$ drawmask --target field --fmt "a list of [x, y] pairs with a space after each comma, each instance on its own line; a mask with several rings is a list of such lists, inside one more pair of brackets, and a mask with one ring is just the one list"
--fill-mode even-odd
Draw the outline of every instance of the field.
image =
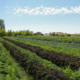
[[[78, 37], [52, 37], [36, 36], [25, 36], [27, 37], [19, 36], [15, 37], [11, 36], [3, 36], [5, 37], [0, 37], [0, 42], [2, 46], [5, 46], [2, 48], [6, 48], [6, 51], [9, 51], [12, 56], [12, 58], [13, 58], [17, 61], [17, 65], [19, 63], [21, 67], [25, 70], [26, 73], [25, 74], [28, 78], [25, 80], [31, 80], [29, 79], [34, 80], [80, 80], [80, 38]], [[14, 73], [15, 77], [16, 75], [15, 80], [24, 80], [23, 78], [25, 77], [21, 77], [17, 79], [16, 73], [15, 75]], [[11, 78], [14, 76], [9, 76], [12, 74], [10, 74], [6, 75], [6, 78], [9, 77]], [[0, 53], [2, 53], [3, 55], [3, 52]], [[20, 74], [19, 76], [21, 76]], [[4, 78], [4, 76], [2, 77]], [[1, 63], [2, 65], [2, 62]], [[17, 72], [18, 74], [18, 71]], [[27, 73], [29, 74], [26, 74]], [[5, 79], [6, 80], [8, 79]], [[4, 54], [5, 52], [6, 53], [5, 51]]]
[[18, 62], [16, 62], [16, 60], [11, 56], [9, 51], [6, 50], [6, 49], [1, 42], [1, 37], [0, 39], [0, 80], [33, 80], [33, 79], [30, 75], [29, 77], [27, 73], [26, 75], [26, 73], [23, 68], [22, 68]]

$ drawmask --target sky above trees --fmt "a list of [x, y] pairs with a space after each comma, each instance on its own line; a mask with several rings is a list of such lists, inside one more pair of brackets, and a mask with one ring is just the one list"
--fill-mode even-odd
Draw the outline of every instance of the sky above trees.
[[40, 32], [45, 33], [54, 32], [75, 33], [80, 33], [80, 1], [78, 0], [12, 0], [14, 1], [9, 0], [3, 1], [5, 0], [0, 0], [0, 19], [3, 19], [5, 22], [6, 31], [11, 29], [12, 31], [23, 30], [29, 30], [35, 32]]

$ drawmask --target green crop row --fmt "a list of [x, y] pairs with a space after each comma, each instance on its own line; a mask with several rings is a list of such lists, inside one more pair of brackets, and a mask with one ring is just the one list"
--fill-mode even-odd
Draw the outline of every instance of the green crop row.
[[[73, 72], [69, 67], [68, 65], [68, 68], [64, 69], [62, 69], [64, 73], [68, 78], [70, 80], [79, 80], [80, 78], [80, 69], [77, 71]], [[46, 65], [43, 66], [45, 66], [49, 65], [46, 60]], [[39, 61], [41, 61], [44, 65], [44, 62], [39, 59]], [[22, 52], [27, 51], [27, 50], [24, 49]], [[27, 52], [30, 53], [28, 55], [32, 55], [33, 57], [33, 54], [31, 54], [32, 52], [31, 53]], [[40, 57], [34, 57], [38, 59]], [[52, 67], [50, 66], [48, 67], [53, 68], [53, 65]], [[22, 50], [22, 48], [19, 49]], [[34, 52], [34, 54], [35, 54], [35, 53]], [[30, 56], [30, 57], [31, 57], [32, 56]], [[58, 69], [58, 68], [57, 67], [57, 69]]]
[[[32, 63], [32, 64], [31, 63], [32, 60], [35, 60], [32, 57], [34, 57], [35, 59], [38, 60], [36, 59], [36, 56], [33, 56], [34, 55], [26, 51], [26, 53], [25, 52], [22, 52], [22, 54], [20, 52], [21, 49], [19, 49], [19, 47], [17, 47], [17, 46], [7, 41], [6, 42], [2, 39], [3, 44], [7, 47], [8, 50], [10, 50], [10, 53], [13, 54], [14, 53], [15, 58], [18, 59], [19, 57], [22, 57], [19, 55], [18, 54], [21, 54], [22, 56], [23, 57], [24, 54], [27, 54], [27, 56], [29, 60], [25, 61], [25, 63], [22, 63], [21, 60], [19, 62], [21, 62], [22, 64], [28, 64], [26, 62], [30, 63], [30, 65], [27, 65], [27, 66], [29, 70], [26, 71], [30, 71], [30, 68], [28, 66], [31, 66], [32, 67], [33, 66], [33, 67], [35, 67], [37, 70], [39, 68], [36, 63], [36, 67], [35, 64]], [[54, 74], [53, 77], [58, 77], [59, 78], [61, 74], [63, 75], [61, 77], [63, 76], [64, 78], [63, 73], [60, 72], [61, 74], [59, 74], [59, 72], [58, 73], [54, 74], [55, 72], [54, 72], [56, 69], [53, 70], [53, 69], [46, 69], [47, 68], [47, 66], [44, 66], [43, 71], [40, 71], [43, 72], [45, 68], [47, 72], [48, 71], [49, 73], [47, 73], [48, 75], [47, 75], [47, 78], [48, 78], [48, 76], [51, 74], [52, 77], [52, 74]], [[16, 52], [15, 53], [13, 52], [14, 51], [14, 49], [18, 49], [18, 51]], [[9, 44], [13, 47], [8, 48], [7, 46], [9, 46]], [[31, 56], [28, 56], [29, 54], [32, 55], [32, 57]], [[44, 78], [45, 80], [48, 80], [46, 78]], [[29, 73], [33, 73], [33, 71]], [[37, 75], [39, 76], [38, 74], [36, 74], [36, 77]], [[52, 78], [50, 80], [54, 80]], [[32, 68], [32, 70], [34, 69], [35, 70], [34, 68]], [[25, 56], [25, 59], [26, 59], [26, 56]], [[25, 60], [22, 58], [22, 60]], [[40, 73], [40, 72], [37, 72], [37, 73]], [[44, 75], [46, 75], [45, 72]], [[59, 80], [62, 80], [63, 78]], [[43, 79], [40, 79], [40, 80], [43, 80]], [[57, 67], [56, 65], [55, 67]], [[35, 75], [35, 73], [33, 75]], [[13, 49], [11, 50], [11, 49]], [[32, 59], [30, 60], [30, 59]], [[51, 70], [49, 71], [49, 70]], [[55, 76], [55, 75], [57, 75]], [[36, 79], [36, 80], [38, 80]], [[9, 44], [8, 43], [9, 43]], [[16, 47], [17, 47], [17, 48]], [[18, 52], [19, 52], [19, 53]], [[18, 54], [17, 53], [18, 53]], [[18, 58], [17, 57], [18, 57]], [[24, 62], [24, 61], [23, 62]], [[43, 61], [44, 62], [44, 61]], [[39, 63], [39, 62], [38, 62]], [[31, 65], [32, 65], [32, 66]], [[33, 65], [34, 65], [34, 66]], [[41, 68], [40, 68], [41, 69]], [[52, 70], [52, 71], [51, 71]], [[41, 74], [42, 75], [42, 74]], [[44, 76], [43, 76], [44, 77]], [[67, 80], [67, 79], [66, 80]]]
[[[17, 63], [14, 61], [14, 59], [12, 59], [11, 55], [9, 53], [4, 47], [0, 41], [0, 80], [29, 80], [32, 79], [31, 77], [30, 79], [28, 77], [25, 73], [24, 77], [22, 76], [23, 75], [23, 73], [21, 74], [20, 72], [22, 71], [21, 68], [17, 65]], [[20, 70], [20, 71], [19, 70]], [[26, 76], [25, 75], [26, 75]], [[26, 76], [27, 76], [27, 77]]]
[[[1, 37], [4, 39], [13, 43], [18, 46], [23, 48], [27, 50], [29, 50], [35, 53], [39, 56], [44, 59], [46, 59], [50, 61], [54, 64], [55, 64], [60, 67], [64, 67], [64, 68], [69, 65], [72, 70], [76, 70], [80, 67], [80, 63], [78, 62], [80, 62], [80, 58], [76, 57], [77, 56], [72, 56], [69, 54], [64, 54], [60, 52], [60, 53], [55, 52], [53, 51], [45, 50], [37, 46], [35, 46], [29, 45], [21, 42], [15, 41], [7, 38]], [[73, 67], [73, 65], [74, 65], [74, 66]]]
[[50, 40], [55, 41], [55, 40], [59, 41], [70, 42], [75, 41], [76, 42], [80, 41], [80, 37], [61, 37], [57, 36], [59, 37], [55, 36], [56, 37], [52, 36], [16, 36], [18, 37], [29, 38], [33, 39], [46, 40]]
[[0, 39], [1, 41], [5, 41], [12, 45], [13, 46], [14, 46], [18, 49], [23, 53], [26, 53], [27, 54], [29, 58], [34, 59], [35, 58], [39, 61], [46, 67], [46, 66], [51, 68], [52, 69], [56, 69], [56, 67], [59, 71], [63, 70], [54, 64], [51, 64], [53, 63], [45, 59], [42, 59], [42, 58], [38, 56], [34, 53], [28, 50], [25, 50], [25, 49], [18, 46], [12, 43], [1, 38]]
[[74, 56], [78, 56], [80, 59], [80, 44], [72, 43], [60, 43], [52, 41], [42, 41], [32, 40], [34, 39], [30, 40], [32, 39], [27, 39], [16, 37], [5, 37], [7, 38], [21, 42], [26, 43], [24, 44], [29, 44], [34, 46], [38, 46], [46, 50], [49, 50], [57, 52], [61, 52], [65, 54], [69, 54]]

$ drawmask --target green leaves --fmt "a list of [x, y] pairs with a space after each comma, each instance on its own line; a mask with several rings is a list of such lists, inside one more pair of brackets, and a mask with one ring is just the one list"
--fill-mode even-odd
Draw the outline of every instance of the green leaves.
[[10, 55], [9, 55], [7, 50], [5, 49], [1, 43], [0, 44], [0, 80], [20, 80], [21, 78], [18, 71], [18, 67], [15, 65], [10, 57]]

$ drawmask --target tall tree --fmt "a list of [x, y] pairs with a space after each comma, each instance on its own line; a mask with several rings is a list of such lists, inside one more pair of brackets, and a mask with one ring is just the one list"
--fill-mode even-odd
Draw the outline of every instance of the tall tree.
[[4, 20], [0, 19], [0, 29], [5, 29], [5, 27]]

